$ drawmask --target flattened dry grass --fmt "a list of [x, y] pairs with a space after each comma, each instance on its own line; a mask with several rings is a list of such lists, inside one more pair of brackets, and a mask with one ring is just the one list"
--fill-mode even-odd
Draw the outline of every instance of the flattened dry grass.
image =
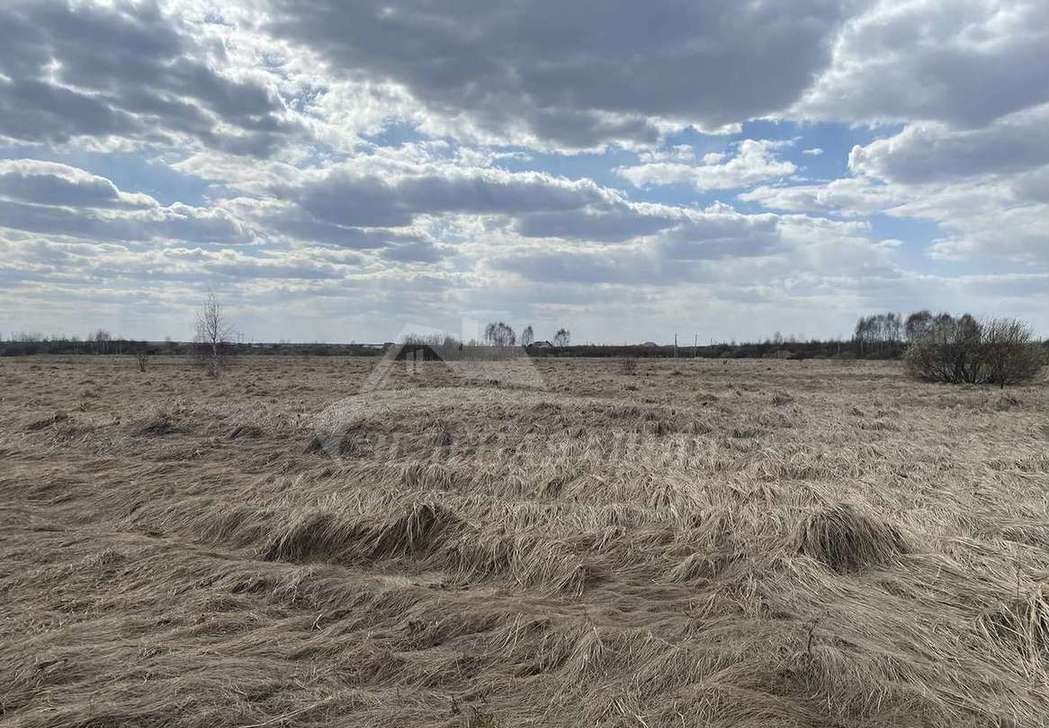
[[799, 536], [799, 552], [812, 557], [839, 573], [857, 572], [867, 568], [887, 566], [898, 561], [898, 557], [908, 550], [902, 535], [895, 526], [877, 520], [849, 504], [840, 504], [809, 516], [803, 522]]
[[143, 374], [130, 358], [0, 361], [0, 375], [13, 384], [0, 435], [0, 724], [15, 726], [698, 726], [1041, 726], [1049, 713], [1049, 397], [1044, 383], [1008, 392], [915, 384], [891, 363], [700, 361], [539, 361], [548, 389], [466, 381], [438, 363], [392, 373], [389, 389], [357, 397], [374, 361], [248, 359], [229, 377], [212, 381], [178, 361], [157, 358]]

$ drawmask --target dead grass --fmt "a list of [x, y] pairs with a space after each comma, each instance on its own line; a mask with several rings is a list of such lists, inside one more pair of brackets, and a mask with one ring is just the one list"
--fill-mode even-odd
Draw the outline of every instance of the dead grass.
[[156, 357], [139, 377], [120, 376], [134, 363], [116, 358], [1, 360], [0, 377], [20, 384], [5, 394], [0, 440], [0, 724], [14, 726], [517, 726], [1041, 726], [1049, 713], [1049, 396], [1044, 383], [1001, 392], [912, 383], [894, 363], [763, 361], [539, 361], [546, 387], [507, 386], [429, 362], [413, 372], [395, 366], [385, 389], [357, 397], [374, 360], [245, 358], [235, 374], [215, 381], [175, 360]]
[[811, 515], [804, 520], [799, 535], [799, 552], [814, 558], [839, 573], [857, 572], [872, 567], [884, 567], [898, 562], [900, 556], [908, 551], [903, 537], [895, 526], [877, 520], [849, 504], [839, 504], [830, 508]]

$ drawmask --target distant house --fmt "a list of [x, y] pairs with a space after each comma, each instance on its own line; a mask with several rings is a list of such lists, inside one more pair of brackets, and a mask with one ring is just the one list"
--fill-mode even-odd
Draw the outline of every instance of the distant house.
[[554, 348], [553, 344], [547, 340], [542, 340], [540, 341], [536, 341], [531, 344], [528, 348], [545, 349], [550, 349]]
[[659, 345], [656, 343], [651, 341], [647, 341], [643, 343], [642, 342], [641, 347], [644, 348], [648, 349], [651, 348], [658, 348]]

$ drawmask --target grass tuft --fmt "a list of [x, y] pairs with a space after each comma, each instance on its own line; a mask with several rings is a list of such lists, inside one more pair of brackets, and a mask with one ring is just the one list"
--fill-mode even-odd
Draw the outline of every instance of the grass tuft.
[[838, 573], [851, 573], [891, 564], [908, 551], [904, 538], [896, 527], [872, 518], [853, 505], [843, 503], [810, 515], [804, 520], [798, 535], [798, 551], [817, 560]]

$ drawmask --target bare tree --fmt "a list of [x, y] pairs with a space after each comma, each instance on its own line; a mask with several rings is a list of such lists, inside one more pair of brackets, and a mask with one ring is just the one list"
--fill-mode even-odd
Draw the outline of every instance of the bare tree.
[[135, 358], [139, 371], [143, 373], [147, 371], [149, 359], [149, 353], [145, 350], [140, 350], [135, 354]]
[[890, 350], [902, 340], [903, 321], [898, 314], [890, 313], [862, 317], [857, 323], [853, 340], [857, 343], [859, 353]]
[[486, 327], [484, 337], [486, 342], [491, 346], [503, 347], [516, 345], [516, 335], [512, 327], [501, 321], [499, 322], [490, 322]]
[[222, 307], [213, 292], [209, 292], [206, 300], [197, 314], [194, 348], [197, 359], [205, 366], [209, 376], [216, 377], [220, 375], [228, 357], [228, 349], [233, 336], [233, 330], [226, 318]]
[[99, 330], [88, 333], [87, 341], [92, 342], [95, 353], [102, 354], [108, 353], [113, 339], [112, 335], [106, 329], [97, 329]]
[[908, 342], [916, 340], [927, 334], [932, 327], [934, 319], [932, 314], [927, 309], [910, 314], [907, 318], [904, 326], [905, 336]]
[[558, 347], [565, 347], [569, 345], [571, 340], [570, 330], [561, 327], [554, 335], [553, 344]]
[[523, 331], [521, 335], [521, 344], [523, 347], [527, 347], [531, 345], [534, 341], [534, 334], [533, 327], [529, 324]]

